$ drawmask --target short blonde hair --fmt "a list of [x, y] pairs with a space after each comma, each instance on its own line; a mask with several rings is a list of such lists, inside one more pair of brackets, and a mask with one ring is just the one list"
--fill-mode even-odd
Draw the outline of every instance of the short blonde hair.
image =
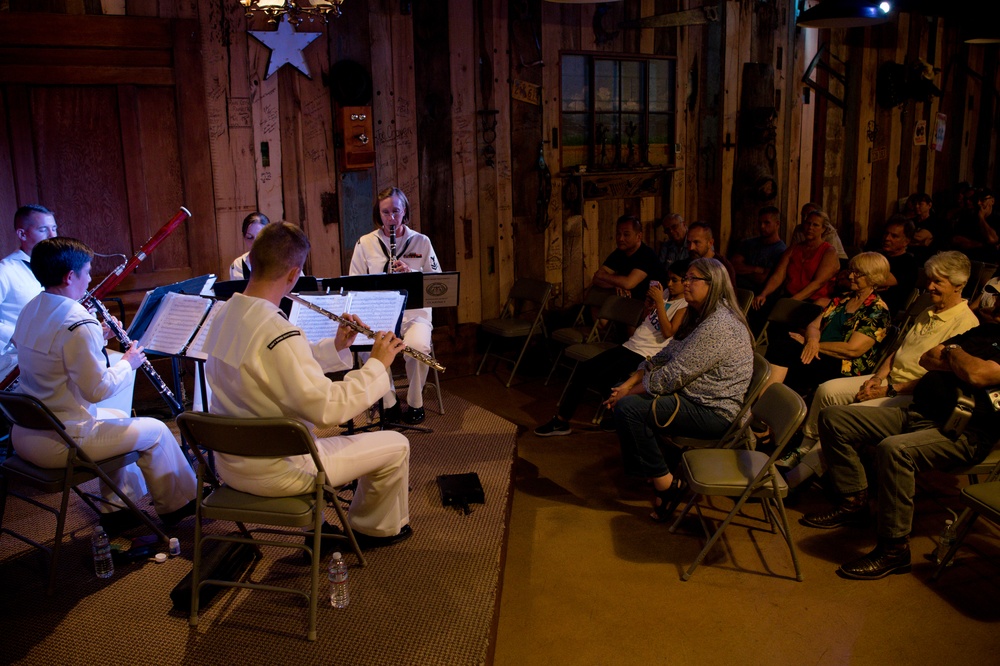
[[890, 267], [887, 258], [880, 253], [872, 252], [862, 252], [851, 259], [849, 263], [850, 269], [867, 277], [872, 286], [876, 288], [885, 285], [890, 274]]

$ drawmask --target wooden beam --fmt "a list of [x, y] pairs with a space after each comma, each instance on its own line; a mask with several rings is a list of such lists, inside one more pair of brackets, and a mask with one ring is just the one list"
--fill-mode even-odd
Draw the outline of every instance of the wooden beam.
[[561, 19], [561, 9], [557, 4], [543, 2], [541, 8], [541, 34], [542, 80], [541, 88], [542, 120], [541, 132], [543, 141], [543, 156], [551, 174], [552, 189], [547, 213], [548, 223], [544, 233], [544, 279], [555, 286], [556, 305], [569, 305], [563, 299], [563, 267], [564, 261], [563, 248], [562, 179], [558, 175], [561, 170], [561, 151], [559, 146], [553, 144], [553, 138], [559, 138], [561, 111], [560, 103], [561, 73], [559, 52], [563, 30]]
[[171, 49], [173, 42], [171, 21], [166, 19], [119, 16], [69, 15], [46, 13], [44, 21], [39, 20], [39, 14], [29, 13], [6, 13], [0, 23], [0, 44], [7, 46], [57, 47], [64, 48], [76, 47], [158, 49]]

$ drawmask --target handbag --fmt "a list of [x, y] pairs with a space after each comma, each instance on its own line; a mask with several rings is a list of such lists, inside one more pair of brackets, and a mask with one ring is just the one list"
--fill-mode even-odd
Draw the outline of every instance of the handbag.
[[675, 394], [664, 394], [667, 395], [675, 395], [675, 406], [672, 412], [666, 422], [661, 424], [658, 420], [657, 416], [656, 403], [659, 398], [664, 396], [658, 395], [655, 396], [651, 407], [652, 411], [652, 418], [655, 426], [660, 429], [665, 429], [672, 423], [679, 411], [680, 401]]

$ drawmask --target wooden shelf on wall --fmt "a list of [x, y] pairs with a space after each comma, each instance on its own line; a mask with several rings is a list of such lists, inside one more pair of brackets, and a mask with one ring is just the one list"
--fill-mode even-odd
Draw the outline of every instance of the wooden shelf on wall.
[[574, 181], [584, 200], [622, 199], [640, 197], [662, 196], [665, 189], [670, 187], [673, 172], [680, 171], [677, 167], [639, 169], [575, 172], [560, 173], [559, 177], [566, 181]]

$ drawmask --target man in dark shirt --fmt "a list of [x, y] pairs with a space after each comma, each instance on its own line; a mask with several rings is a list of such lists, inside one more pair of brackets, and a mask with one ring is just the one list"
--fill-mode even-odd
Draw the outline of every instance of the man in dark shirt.
[[895, 314], [905, 306], [915, 287], [919, 269], [918, 260], [907, 251], [914, 232], [914, 223], [901, 216], [893, 216], [887, 223], [884, 231], [881, 252], [887, 258], [890, 268], [890, 276], [885, 288], [881, 295], [891, 313]]
[[1000, 258], [1000, 222], [993, 213], [995, 199], [992, 190], [984, 188], [977, 191], [973, 199], [973, 209], [963, 214], [956, 223], [951, 240], [952, 246], [963, 252], [972, 260], [996, 263]]
[[714, 258], [724, 265], [730, 277], [731, 283], [735, 288], [736, 284], [736, 274], [732, 263], [722, 255], [717, 253], [714, 246], [714, 235], [710, 226], [704, 222], [694, 222], [689, 226], [687, 239], [690, 258], [691, 262], [698, 258]]
[[785, 249], [787, 245], [780, 239], [780, 211], [775, 206], [768, 206], [760, 209], [758, 217], [759, 236], [747, 239], [740, 243], [739, 248], [732, 256], [732, 262], [737, 278], [736, 286], [758, 292], [766, 282]]
[[[928, 370], [915, 387], [913, 403], [906, 407], [856, 407], [845, 405], [827, 407], [820, 413], [819, 432], [833, 484], [840, 497], [839, 505], [827, 512], [805, 515], [800, 522], [808, 527], [831, 529], [863, 521], [868, 515], [867, 478], [860, 451], [873, 449], [878, 477], [878, 546], [867, 555], [842, 565], [837, 573], [851, 579], [872, 580], [910, 571], [909, 537], [912, 527], [916, 472], [931, 469], [949, 469], [981, 462], [991, 450], [1000, 430], [1000, 332], [1000, 324], [985, 324], [954, 337], [924, 353], [919, 362]], [[964, 431], [949, 437], [941, 431], [955, 408], [959, 389], [976, 400], [972, 415]]]
[[618, 219], [616, 227], [616, 239], [617, 249], [610, 254], [593, 277], [592, 284], [597, 287], [614, 288], [622, 295], [629, 295], [633, 298], [644, 299], [648, 290], [650, 280], [665, 281], [661, 275], [663, 271], [655, 252], [642, 241], [642, 224], [638, 218], [630, 215], [624, 215]]

